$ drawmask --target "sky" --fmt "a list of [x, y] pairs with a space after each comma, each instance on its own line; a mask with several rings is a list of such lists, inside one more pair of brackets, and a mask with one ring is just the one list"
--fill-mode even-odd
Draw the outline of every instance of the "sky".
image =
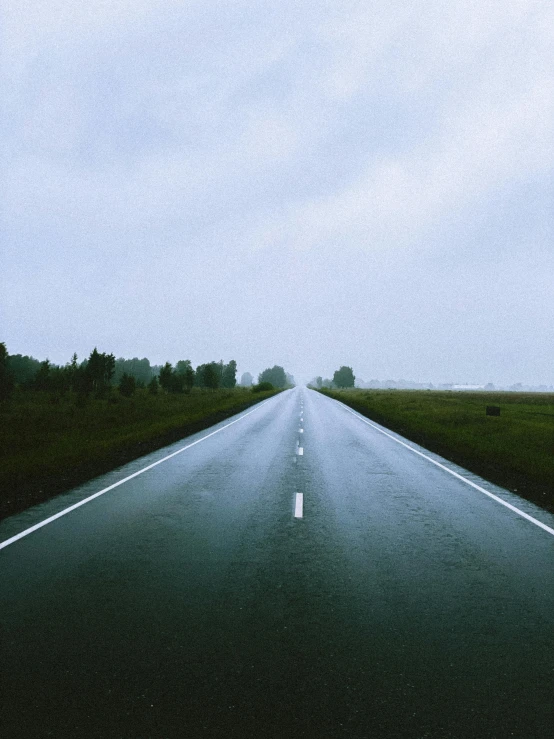
[[9, 350], [64, 365], [75, 351], [83, 360], [95, 346], [118, 357], [148, 357], [152, 363], [236, 359], [240, 373], [279, 364], [303, 382], [348, 364], [361, 379], [403, 378], [421, 382], [554, 384], [554, 76], [553, 72], [554, 6], [550, 0], [362, 0], [74, 0], [3, 0], [0, 12], [0, 260], [0, 336]]

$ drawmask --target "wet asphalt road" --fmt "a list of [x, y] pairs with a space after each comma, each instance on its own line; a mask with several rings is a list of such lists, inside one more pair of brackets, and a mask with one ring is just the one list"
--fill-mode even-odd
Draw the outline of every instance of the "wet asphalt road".
[[[551, 739], [554, 722], [554, 537], [364, 423], [341, 405], [302, 387], [269, 400], [238, 421], [170, 459], [0, 550], [0, 736], [5, 737], [214, 737], [491, 738]], [[0, 542], [208, 434], [202, 432], [0, 524]], [[445, 461], [443, 462], [553, 528], [553, 516]], [[294, 517], [297, 492], [303, 493], [303, 518]]]

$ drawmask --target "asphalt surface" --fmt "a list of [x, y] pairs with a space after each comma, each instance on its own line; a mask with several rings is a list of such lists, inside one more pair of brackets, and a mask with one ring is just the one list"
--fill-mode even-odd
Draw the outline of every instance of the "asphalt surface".
[[[0, 550], [0, 736], [5, 737], [129, 737], [161, 739], [177, 737], [321, 737], [442, 739], [471, 737], [551, 739], [554, 723], [554, 536], [363, 422], [341, 404], [302, 387], [272, 398], [229, 426], [229, 421], [148, 456], [0, 524], [0, 543], [185, 446], [189, 448]], [[553, 516], [431, 454], [427, 455], [554, 528]], [[297, 492], [303, 495], [302, 518], [297, 503]]]

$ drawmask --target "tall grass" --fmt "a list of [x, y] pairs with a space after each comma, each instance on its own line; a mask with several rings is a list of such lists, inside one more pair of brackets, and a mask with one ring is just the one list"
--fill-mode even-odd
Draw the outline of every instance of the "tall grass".
[[272, 395], [275, 391], [256, 393], [244, 388], [211, 391], [195, 389], [189, 394], [152, 394], [140, 389], [133, 397], [125, 398], [113, 390], [104, 399], [90, 398], [84, 403], [71, 393], [62, 397], [35, 391], [18, 391], [11, 400], [0, 405], [0, 518], [12, 514], [117, 466], [220, 421]]
[[[554, 394], [500, 392], [486, 393], [352, 389], [354, 390], [326, 390], [322, 392], [343, 402], [370, 418], [435, 452], [498, 484], [508, 488], [554, 512]], [[499, 417], [486, 415], [486, 405], [498, 406], [502, 410]]]

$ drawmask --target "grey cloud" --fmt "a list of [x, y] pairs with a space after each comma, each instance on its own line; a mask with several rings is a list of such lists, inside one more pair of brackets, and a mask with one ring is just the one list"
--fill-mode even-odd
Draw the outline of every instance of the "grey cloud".
[[551, 4], [535, 0], [496, 2], [429, 2], [417, 10], [403, 2], [286, 3], [140, 1], [116, 3], [94, 0], [86, 4], [7, 2], [5, 47], [0, 76], [4, 107], [1, 236], [4, 247], [2, 310], [8, 349], [66, 361], [75, 350], [82, 354], [96, 343], [118, 354], [143, 354], [155, 361], [178, 360], [184, 352], [197, 362], [232, 353], [243, 372], [279, 362], [299, 377], [332, 372], [340, 362], [351, 364], [362, 377], [552, 383], [552, 297], [546, 286], [553, 283], [552, 244], [553, 79], [547, 64], [554, 20]]

